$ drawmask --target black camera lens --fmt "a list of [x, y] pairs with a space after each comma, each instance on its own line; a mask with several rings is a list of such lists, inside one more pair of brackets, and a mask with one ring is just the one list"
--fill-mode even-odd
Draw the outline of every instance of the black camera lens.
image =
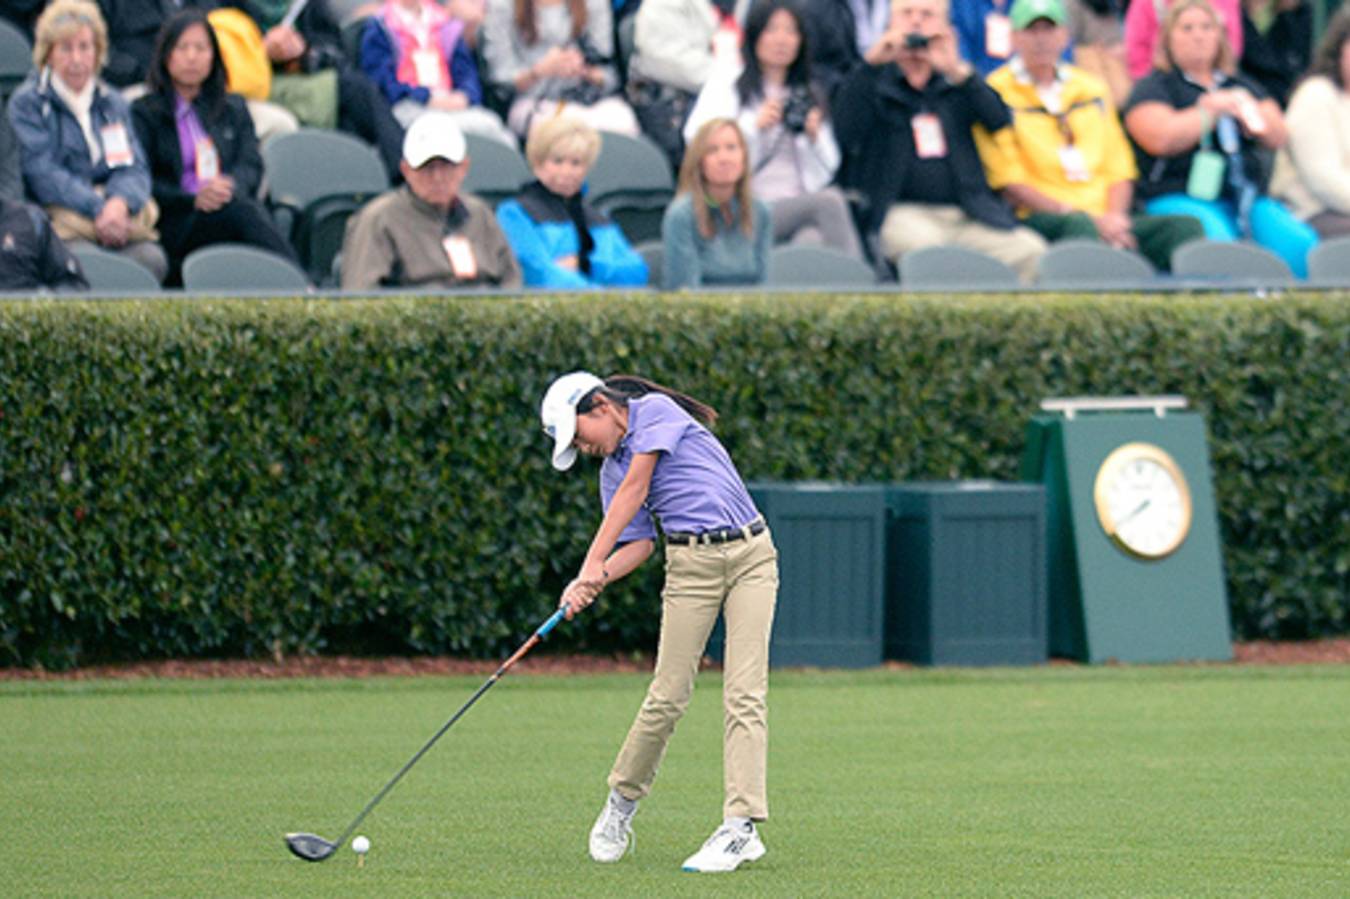
[[930, 38], [926, 35], [918, 32], [906, 34], [904, 43], [905, 49], [914, 50], [923, 49], [929, 46]]
[[810, 91], [806, 88], [798, 86], [792, 88], [783, 108], [782, 119], [784, 128], [793, 133], [800, 133], [804, 131], [807, 117], [815, 103]]

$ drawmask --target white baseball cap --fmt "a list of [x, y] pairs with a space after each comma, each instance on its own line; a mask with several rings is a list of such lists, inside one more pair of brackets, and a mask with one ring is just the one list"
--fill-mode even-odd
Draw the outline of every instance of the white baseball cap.
[[466, 142], [462, 132], [448, 113], [433, 111], [421, 115], [407, 130], [404, 137], [402, 153], [404, 160], [414, 168], [419, 168], [434, 158], [443, 158], [455, 165], [465, 160], [467, 151]]
[[589, 393], [605, 383], [590, 372], [578, 371], [563, 375], [554, 380], [548, 389], [541, 404], [541, 418], [545, 432], [553, 438], [552, 463], [555, 468], [561, 471], [569, 469], [577, 458], [577, 449], [571, 445], [576, 433], [577, 404]]

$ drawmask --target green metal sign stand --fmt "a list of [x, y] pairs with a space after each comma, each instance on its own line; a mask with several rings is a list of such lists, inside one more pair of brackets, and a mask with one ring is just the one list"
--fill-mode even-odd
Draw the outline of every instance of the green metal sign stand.
[[1049, 653], [1094, 663], [1232, 659], [1230, 623], [1203, 418], [1195, 412], [1172, 411], [1185, 404], [1180, 398], [1051, 400], [1041, 406], [1052, 413], [1035, 417], [1029, 424], [1022, 466], [1023, 480], [1043, 483], [1047, 494]]

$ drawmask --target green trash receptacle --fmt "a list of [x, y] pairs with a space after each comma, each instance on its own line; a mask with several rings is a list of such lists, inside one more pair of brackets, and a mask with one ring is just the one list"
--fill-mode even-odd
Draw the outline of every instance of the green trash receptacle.
[[1047, 660], [1045, 495], [1041, 485], [984, 481], [900, 483], [891, 488], [892, 538], [887, 572], [886, 657], [928, 665], [1026, 665]]
[[[883, 660], [883, 621], [888, 504], [886, 485], [854, 485], [820, 482], [757, 482], [747, 486], [770, 527], [779, 554], [780, 588], [771, 641], [770, 658], [771, 666], [863, 667], [879, 665]], [[723, 647], [723, 627], [720, 621], [709, 642], [709, 654], [721, 660]]]

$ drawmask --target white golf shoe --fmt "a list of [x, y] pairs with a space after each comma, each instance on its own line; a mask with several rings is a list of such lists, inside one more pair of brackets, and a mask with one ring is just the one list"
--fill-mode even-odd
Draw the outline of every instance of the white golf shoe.
[[696, 853], [685, 860], [681, 868], [686, 872], [709, 873], [734, 871], [741, 863], [756, 861], [765, 855], [766, 849], [752, 822], [742, 826], [724, 822]]
[[631, 822], [636, 810], [636, 802], [627, 813], [622, 809], [612, 796], [609, 796], [589, 835], [589, 854], [594, 861], [605, 863], [617, 863], [636, 842], [632, 832]]

